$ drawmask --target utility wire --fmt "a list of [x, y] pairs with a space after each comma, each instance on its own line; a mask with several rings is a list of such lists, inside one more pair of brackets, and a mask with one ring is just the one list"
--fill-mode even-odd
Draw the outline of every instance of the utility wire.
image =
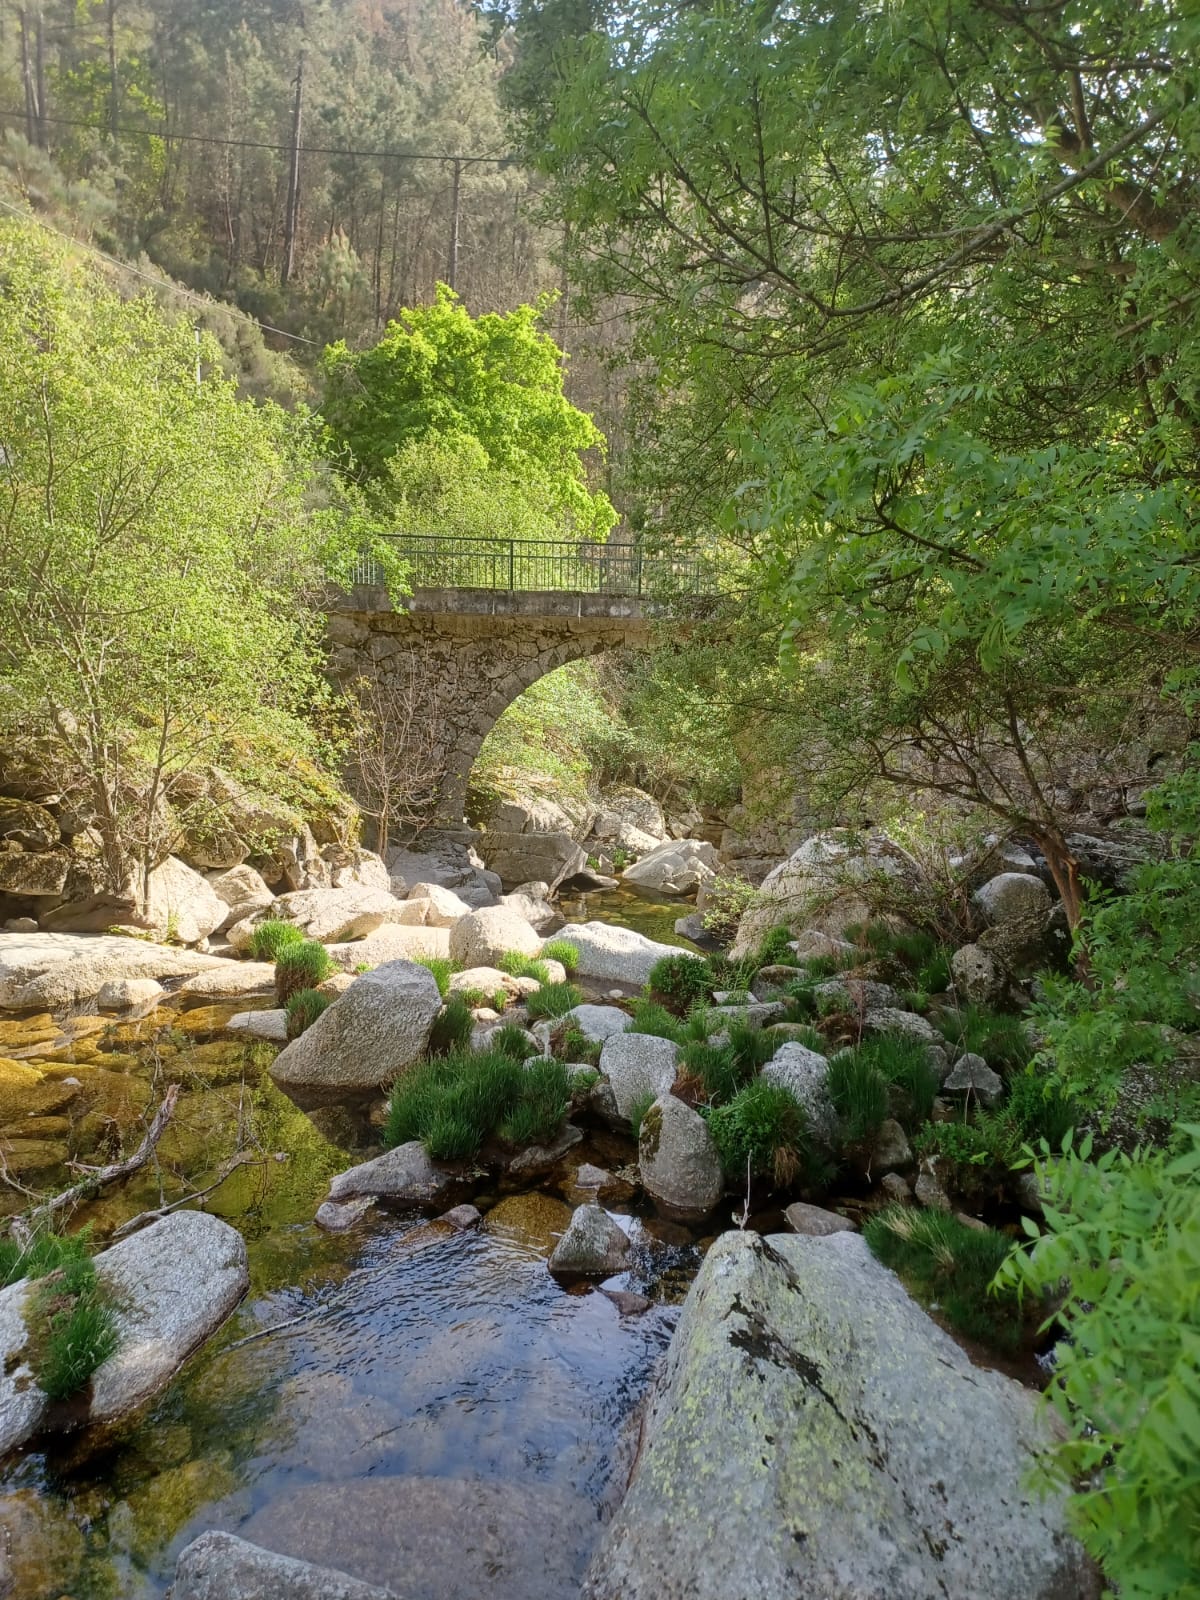
[[324, 342], [300, 336], [262, 322], [227, 302], [202, 296], [167, 279], [150, 274], [124, 261], [57, 228], [25, 209], [0, 200], [0, 208], [13, 214], [23, 221], [30, 222], [114, 267], [168, 292], [192, 301], [209, 311], [218, 309], [258, 329], [297, 343], [316, 348], [324, 348]]
[[[168, 143], [189, 143], [290, 153], [292, 146], [289, 142], [272, 142], [198, 135], [124, 126], [112, 127], [82, 120], [50, 115], [39, 119], [48, 124], [79, 128], [120, 137], [158, 138]], [[327, 147], [304, 144], [301, 153], [410, 161], [508, 165], [521, 164], [521, 158], [514, 155], [489, 155], [397, 150], [372, 150], [341, 147]], [[24, 122], [27, 114], [22, 111], [0, 110], [0, 118]]]

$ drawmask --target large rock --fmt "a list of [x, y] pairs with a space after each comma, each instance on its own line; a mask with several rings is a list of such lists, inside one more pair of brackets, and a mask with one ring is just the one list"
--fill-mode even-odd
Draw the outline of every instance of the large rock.
[[227, 918], [229, 908], [203, 876], [176, 858], [170, 857], [149, 874], [146, 919], [147, 925], [157, 938], [168, 938], [189, 945], [198, 943], [213, 933]]
[[806, 840], [789, 858], [772, 869], [763, 880], [755, 903], [742, 916], [730, 954], [735, 959], [752, 952], [764, 935], [777, 925], [841, 937], [849, 927], [869, 920], [873, 910], [864, 888], [866, 881], [881, 875], [902, 878], [906, 867], [888, 838], [877, 833], [864, 839], [846, 832], [819, 833]]
[[[536, 797], [523, 801], [501, 800], [493, 808], [488, 819], [488, 829], [502, 832], [521, 833], [566, 833], [574, 835], [579, 831], [579, 823], [558, 802], [547, 797]], [[586, 820], [590, 825], [591, 815], [590, 811]]]
[[623, 1033], [610, 1036], [603, 1045], [599, 1070], [611, 1087], [619, 1115], [628, 1120], [636, 1103], [648, 1096], [657, 1099], [670, 1091], [676, 1075], [679, 1047], [674, 1041], [645, 1034]]
[[704, 881], [715, 876], [720, 866], [720, 859], [714, 846], [706, 841], [691, 839], [665, 841], [622, 872], [624, 879], [638, 887], [680, 895], [695, 892]]
[[1004, 872], [990, 879], [974, 893], [973, 901], [989, 924], [993, 926], [1000, 926], [1018, 922], [1040, 923], [1050, 911], [1051, 903], [1049, 891], [1041, 878], [1029, 873], [1015, 872]]
[[56, 897], [62, 894], [73, 862], [72, 852], [65, 847], [34, 852], [23, 850], [14, 846], [0, 846], [0, 892], [17, 897]]
[[420, 1141], [411, 1141], [335, 1176], [330, 1183], [329, 1200], [339, 1203], [365, 1197], [410, 1204], [442, 1204], [461, 1183], [458, 1179], [433, 1164]]
[[603, 1208], [595, 1204], [585, 1204], [576, 1209], [566, 1230], [555, 1246], [548, 1263], [551, 1273], [566, 1281], [590, 1277], [605, 1278], [621, 1271], [626, 1265], [630, 1250], [629, 1238]]
[[[651, 848], [668, 837], [668, 830], [662, 808], [651, 795], [636, 787], [606, 794], [602, 809], [593, 822], [592, 833], [596, 838], [615, 845], [638, 849]], [[648, 847], [641, 843], [649, 840]]]
[[328, 1568], [316, 1566], [265, 1550], [228, 1533], [212, 1531], [203, 1534], [179, 1553], [171, 1600], [397, 1600], [393, 1592], [370, 1585]]
[[639, 1137], [639, 1168], [642, 1184], [664, 1216], [681, 1221], [700, 1221], [715, 1209], [725, 1189], [719, 1154], [706, 1122], [695, 1110], [669, 1093], [656, 1100], [643, 1117]]
[[230, 998], [252, 993], [272, 990], [274, 986], [275, 968], [272, 962], [221, 960], [219, 964], [186, 980], [180, 987], [180, 994], [216, 998]]
[[797, 1041], [788, 1041], [781, 1045], [772, 1059], [762, 1068], [761, 1078], [787, 1090], [804, 1110], [811, 1133], [824, 1143], [832, 1143], [837, 1134], [837, 1115], [829, 1095], [827, 1085], [829, 1062], [826, 1057]]
[[420, 883], [434, 883], [451, 890], [472, 909], [494, 904], [502, 889], [500, 877], [484, 868], [482, 860], [473, 847], [458, 839], [437, 835], [423, 851], [392, 848], [387, 851], [385, 859], [390, 873], [392, 893], [405, 894], [410, 886]]
[[227, 907], [226, 915], [215, 931], [220, 932], [236, 922], [267, 910], [275, 898], [273, 893], [259, 873], [249, 865], [241, 864], [226, 871], [210, 875], [208, 880], [213, 890]]
[[480, 848], [488, 867], [498, 874], [505, 890], [510, 891], [531, 880], [544, 881], [552, 892], [564, 881], [586, 866], [586, 855], [570, 833], [515, 833], [489, 830], [481, 839]]
[[972, 1003], [989, 1004], [1002, 995], [1006, 987], [1006, 978], [1000, 963], [992, 953], [977, 944], [969, 944], [956, 950], [952, 956], [950, 966], [955, 989], [960, 998]]
[[631, 1020], [629, 1014], [617, 1007], [582, 1003], [567, 1014], [569, 1020], [575, 1023], [586, 1038], [594, 1042], [602, 1042], [615, 1035], [624, 1034]]
[[421, 882], [413, 886], [408, 895], [409, 901], [426, 902], [423, 921], [426, 925], [451, 928], [473, 909], [468, 904], [452, 891], [439, 884], [428, 882]]
[[631, 929], [598, 921], [583, 924], [567, 924], [555, 937], [573, 943], [580, 956], [577, 973], [580, 977], [608, 980], [639, 988], [647, 982], [651, 970], [658, 960], [682, 953], [679, 947], [656, 942]]
[[270, 1064], [271, 1077], [282, 1086], [321, 1091], [367, 1091], [388, 1083], [422, 1054], [441, 1001], [435, 978], [426, 968], [406, 961], [390, 961], [361, 976]]
[[547, 885], [536, 885], [541, 892], [535, 896], [528, 885], [521, 889], [501, 896], [500, 903], [520, 916], [546, 938], [564, 925], [565, 919], [557, 907], [544, 897], [550, 893]]
[[533, 957], [540, 951], [543, 940], [533, 927], [506, 906], [492, 906], [473, 912], [457, 922], [450, 932], [449, 951], [451, 958], [465, 967], [494, 966], [507, 951]]
[[36, 1433], [47, 1409], [47, 1398], [37, 1386], [28, 1358], [27, 1344], [28, 1336], [24, 1313], [30, 1286], [26, 1279], [0, 1290], [0, 1458], [19, 1446]]
[[106, 982], [97, 994], [97, 1005], [100, 1010], [125, 1010], [148, 1005], [165, 991], [155, 978], [125, 978]]
[[270, 914], [296, 923], [308, 938], [327, 943], [359, 939], [390, 923], [423, 922], [423, 917], [414, 917], [413, 909], [386, 890], [351, 887], [339, 889], [309, 889], [283, 895], [273, 902]]
[[448, 957], [450, 930], [444, 928], [387, 923], [359, 940], [326, 946], [328, 955], [348, 972], [364, 967], [374, 967], [396, 960], [414, 960], [418, 957]]
[[40, 932], [0, 933], [0, 1008], [32, 1008], [57, 1011], [94, 1000], [106, 983], [129, 978], [154, 978], [185, 977], [221, 964], [220, 958], [123, 936]]
[[96, 1258], [97, 1274], [113, 1296], [119, 1343], [115, 1353], [97, 1369], [92, 1378], [89, 1421], [108, 1422], [143, 1402], [163, 1386], [198, 1346], [212, 1335], [242, 1298], [249, 1285], [246, 1245], [239, 1231], [209, 1213], [180, 1210], [111, 1247]]
[[725, 1233], [708, 1253], [688, 1297], [656, 1391], [633, 1483], [594, 1560], [583, 1590], [587, 1600], [931, 1600], [1094, 1600], [1100, 1588], [1083, 1552], [1067, 1532], [1065, 1492], [1042, 1498], [1026, 1482], [1047, 1428], [1037, 1397], [1006, 1376], [974, 1366], [873, 1257], [861, 1237], [845, 1232], [821, 1238]]
[[44, 807], [32, 802], [0, 797], [0, 851], [8, 849], [32, 852], [52, 850], [60, 844], [60, 826], [52, 813]]

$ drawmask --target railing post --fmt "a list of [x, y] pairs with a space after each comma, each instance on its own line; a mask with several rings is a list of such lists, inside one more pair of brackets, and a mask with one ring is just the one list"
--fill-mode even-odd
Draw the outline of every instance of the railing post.
[[643, 574], [643, 552], [642, 547], [639, 543], [635, 548], [636, 582], [636, 590], [639, 600], [642, 596]]
[[508, 541], [509, 549], [509, 591], [515, 591], [515, 540], [511, 539]]

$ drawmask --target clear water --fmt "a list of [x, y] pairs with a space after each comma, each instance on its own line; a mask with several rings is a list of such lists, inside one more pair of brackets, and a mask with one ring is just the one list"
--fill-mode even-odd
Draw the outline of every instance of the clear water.
[[357, 1159], [272, 1087], [262, 1055], [248, 1055], [234, 1082], [219, 1058], [220, 1007], [147, 1018], [140, 1042], [124, 1035], [78, 1047], [81, 1095], [105, 1094], [165, 1068], [185, 1084], [175, 1121], [161, 1147], [162, 1162], [81, 1214], [103, 1235], [136, 1211], [182, 1192], [182, 1171], [201, 1185], [233, 1149], [238, 1126], [251, 1129], [262, 1159], [230, 1177], [208, 1205], [242, 1230], [250, 1253], [251, 1292], [223, 1330], [143, 1413], [115, 1433], [63, 1435], [8, 1459], [0, 1488], [0, 1571], [7, 1551], [12, 1600], [150, 1600], [165, 1593], [178, 1550], [201, 1530], [215, 1527], [394, 1588], [408, 1600], [563, 1600], [575, 1596], [590, 1553], [625, 1484], [637, 1413], [700, 1252], [681, 1231], [623, 1217], [635, 1243], [634, 1268], [609, 1285], [644, 1291], [654, 1302], [642, 1315], [626, 1316], [599, 1290], [568, 1291], [551, 1280], [544, 1260], [579, 1198], [568, 1186], [572, 1169], [588, 1159], [613, 1170], [633, 1154], [629, 1143], [601, 1134], [576, 1149], [539, 1194], [479, 1196], [485, 1227], [464, 1235], [412, 1214], [371, 1218], [349, 1235], [327, 1236], [311, 1220], [332, 1173]]
[[694, 902], [682, 898], [650, 893], [622, 885], [615, 889], [560, 896], [559, 903], [563, 915], [573, 922], [599, 920], [631, 928], [654, 940], [693, 951], [698, 947], [685, 937], [675, 932], [675, 921], [695, 910]]

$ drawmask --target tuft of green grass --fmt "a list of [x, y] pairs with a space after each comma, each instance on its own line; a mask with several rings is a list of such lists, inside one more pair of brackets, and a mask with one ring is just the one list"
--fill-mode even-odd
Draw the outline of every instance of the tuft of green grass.
[[462, 998], [468, 1007], [481, 1007], [490, 1003], [486, 991], [478, 987], [472, 986], [452, 992]]
[[548, 1143], [559, 1130], [570, 1108], [571, 1084], [564, 1064], [552, 1058], [539, 1057], [526, 1065], [521, 1098], [497, 1129], [501, 1137], [512, 1143], [520, 1145]]
[[652, 1092], [648, 1091], [635, 1098], [631, 1105], [629, 1113], [633, 1136], [635, 1140], [639, 1139], [642, 1123], [647, 1113], [657, 1098]]
[[73, 1282], [80, 1273], [86, 1277], [90, 1264], [90, 1229], [83, 1229], [77, 1234], [68, 1236], [47, 1232], [36, 1233], [27, 1245], [22, 1245], [10, 1236], [0, 1238], [0, 1286], [7, 1286], [23, 1279], [40, 1279], [53, 1272], [64, 1271]]
[[530, 977], [544, 985], [550, 981], [549, 969], [542, 959], [528, 956], [514, 951], [505, 951], [496, 962], [498, 969], [513, 977]]
[[489, 1049], [499, 1051], [518, 1061], [523, 1061], [537, 1053], [537, 1047], [526, 1035], [525, 1031], [514, 1023], [509, 1023], [495, 1029], [490, 1035], [488, 1041]]
[[874, 1063], [858, 1050], [846, 1050], [831, 1058], [826, 1079], [826, 1089], [838, 1116], [840, 1138], [846, 1146], [857, 1146], [872, 1138], [888, 1114], [889, 1105], [886, 1081]]
[[693, 1004], [709, 1000], [715, 986], [712, 967], [704, 958], [683, 953], [661, 958], [651, 967], [646, 988], [649, 997], [659, 1002], [678, 1015], [684, 1016]]
[[910, 1130], [928, 1120], [940, 1088], [940, 1080], [928, 1057], [926, 1047], [919, 1041], [903, 1034], [881, 1034], [863, 1041], [854, 1053], [875, 1068], [885, 1082], [897, 1086], [903, 1093], [911, 1110], [903, 1120]]
[[297, 1038], [333, 1003], [331, 997], [322, 994], [313, 989], [302, 989], [291, 995], [286, 1002], [286, 1037], [290, 1040]]
[[642, 997], [634, 1000], [632, 1016], [626, 1027], [626, 1032], [655, 1036], [679, 1042], [682, 1031], [680, 1020], [658, 1001]]
[[37, 1280], [25, 1306], [25, 1319], [29, 1334], [29, 1359], [37, 1384], [52, 1399], [66, 1399], [84, 1387], [94, 1372], [117, 1349], [118, 1337], [113, 1309], [97, 1276], [89, 1248], [90, 1233], [86, 1229], [72, 1237], [40, 1232], [24, 1247], [11, 1238], [0, 1240], [0, 1279], [5, 1285], [24, 1279]]
[[568, 940], [556, 937], [543, 944], [540, 954], [541, 960], [557, 960], [570, 974], [578, 968], [580, 957], [579, 950]]
[[748, 1080], [748, 1074], [743, 1073], [735, 1062], [732, 1046], [690, 1041], [680, 1052], [680, 1066], [685, 1084], [688, 1088], [686, 1098], [701, 1100], [711, 1106], [723, 1105], [732, 1099]]
[[1021, 1072], [1035, 1053], [1025, 1034], [1022, 1019], [1018, 1016], [998, 1012], [980, 1004], [969, 1004], [944, 1014], [939, 1024], [943, 1036], [961, 1052], [978, 1054], [991, 1066], [1002, 1073]]
[[583, 993], [576, 985], [565, 982], [556, 984], [546, 983], [537, 991], [527, 997], [525, 1003], [528, 1016], [532, 1020], [563, 1017], [583, 1002]]
[[334, 965], [324, 945], [314, 940], [302, 940], [284, 946], [278, 953], [275, 963], [275, 995], [277, 1007], [284, 1008], [291, 997], [301, 991], [314, 989], [334, 971]]
[[419, 1138], [433, 1159], [464, 1159], [474, 1153], [520, 1101], [524, 1072], [522, 1063], [503, 1051], [492, 1049], [480, 1052], [456, 1051], [418, 1063], [401, 1076], [393, 1087], [383, 1128], [384, 1143], [391, 1147]]
[[434, 976], [441, 998], [445, 1001], [449, 992], [449, 980], [460, 968], [459, 964], [447, 957], [419, 955], [413, 958], [415, 963], [425, 967]]
[[754, 954], [753, 961], [755, 970], [763, 966], [796, 964], [796, 955], [789, 947], [795, 936], [787, 925], [777, 925], [771, 929], [762, 937]]
[[741, 1088], [728, 1103], [711, 1110], [706, 1118], [728, 1179], [742, 1185], [748, 1177], [763, 1178], [782, 1190], [802, 1180], [816, 1183], [828, 1175], [814, 1148], [803, 1108], [784, 1087], [758, 1077]]
[[569, 1019], [565, 1027], [555, 1035], [552, 1047], [557, 1058], [566, 1062], [588, 1065], [594, 1067], [598, 1065], [603, 1048], [602, 1041], [590, 1039], [574, 1019]]
[[878, 1213], [863, 1229], [867, 1244], [882, 1263], [896, 1272], [922, 1301], [940, 1311], [957, 1332], [1010, 1354], [1019, 1349], [1025, 1333], [1020, 1305], [1013, 1290], [994, 1291], [992, 1282], [1013, 1247], [1010, 1239], [993, 1229], [971, 1228], [944, 1212], [895, 1206]]
[[468, 1046], [474, 1026], [474, 1020], [467, 997], [461, 993], [451, 993], [433, 1023], [426, 1048], [430, 1056], [444, 1056], [455, 1050], [462, 1050]]
[[249, 946], [249, 953], [255, 961], [276, 961], [281, 951], [289, 946], [303, 942], [304, 936], [302, 931], [295, 923], [279, 919], [266, 919], [253, 930]]
[[491, 995], [491, 1007], [499, 1013], [503, 1013], [508, 1007], [510, 1003], [510, 998], [507, 990], [503, 988], [499, 988]]

